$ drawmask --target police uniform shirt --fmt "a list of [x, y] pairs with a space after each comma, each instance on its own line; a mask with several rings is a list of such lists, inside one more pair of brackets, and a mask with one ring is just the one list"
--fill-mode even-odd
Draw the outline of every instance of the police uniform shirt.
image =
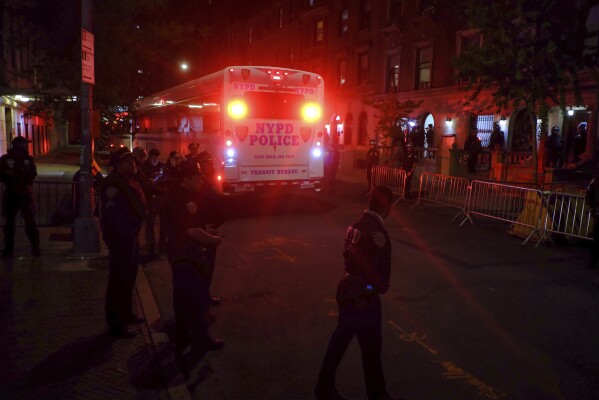
[[417, 161], [417, 157], [415, 153], [413, 152], [409, 152], [411, 153], [407, 153], [405, 157], [403, 158], [401, 168], [405, 171], [410, 172], [416, 163]]
[[381, 216], [370, 210], [365, 210], [361, 218], [347, 228], [345, 240], [345, 249], [344, 254], [345, 270], [349, 275], [361, 274], [365, 283], [371, 285], [375, 288], [377, 293], [385, 293], [389, 288], [391, 264], [391, 244], [389, 240], [388, 234], [383, 225], [383, 220]]
[[167, 248], [168, 257], [171, 262], [181, 259], [193, 259], [202, 248], [202, 245], [188, 235], [187, 230], [194, 227], [204, 228], [201, 218], [202, 212], [199, 196], [181, 188], [177, 188], [172, 191], [167, 207], [165, 211], [166, 215], [165, 219], [168, 239]]
[[144, 193], [139, 183], [134, 178], [128, 179], [121, 175], [116, 171], [112, 171], [105, 179], [101, 190], [102, 212], [101, 224], [104, 242], [117, 244], [121, 240], [127, 240], [138, 235], [146, 212], [145, 205], [145, 198]]
[[379, 164], [380, 154], [380, 153], [377, 148], [372, 148], [368, 151], [367, 156], [367, 161], [369, 166], [374, 166]]
[[32, 183], [37, 175], [37, 170], [33, 157], [26, 153], [16, 154], [12, 148], [6, 154], [0, 157], [0, 181], [5, 185], [7, 190], [16, 193], [30, 193], [32, 190]]
[[157, 174], [163, 171], [165, 167], [165, 164], [159, 161], [156, 165], [153, 165], [149, 159], [146, 159], [141, 165], [141, 169], [146, 177], [151, 178], [156, 174]]

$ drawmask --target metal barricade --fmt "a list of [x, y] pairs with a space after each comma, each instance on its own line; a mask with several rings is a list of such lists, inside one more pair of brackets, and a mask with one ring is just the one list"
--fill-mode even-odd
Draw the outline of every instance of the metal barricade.
[[535, 245], [537, 246], [547, 237], [547, 234], [555, 234], [587, 240], [592, 240], [592, 211], [585, 202], [585, 196], [562, 193], [551, 193], [546, 197], [545, 204], [546, 209], [543, 227], [543, 233]]
[[474, 214], [511, 223], [515, 225], [526, 227], [532, 229], [522, 244], [525, 244], [539, 228], [543, 199], [542, 192], [539, 190], [475, 180], [471, 182], [470, 194], [464, 218], [461, 225], [468, 220], [473, 223], [471, 215]]
[[430, 173], [423, 173], [420, 178], [420, 188], [417, 202], [412, 208], [417, 206], [421, 201], [425, 201], [439, 204], [451, 207], [458, 208], [460, 211], [452, 220], [465, 213], [465, 208], [468, 202], [469, 190], [469, 182], [467, 179]]
[[380, 166], [373, 166], [372, 171], [372, 177], [371, 184], [374, 186], [385, 186], [390, 188], [393, 193], [399, 196], [397, 200], [393, 203], [393, 207], [400, 200], [405, 199], [405, 182], [406, 176], [405, 171], [399, 169]]
[[[38, 226], [72, 225], [75, 213], [74, 207], [73, 188], [74, 183], [68, 182], [33, 181], [33, 197], [36, 214], [35, 218]], [[2, 193], [0, 197], [0, 208], [3, 208], [4, 196], [4, 185], [0, 184]], [[17, 225], [24, 226], [23, 218], [19, 215], [17, 219]], [[0, 223], [4, 226], [4, 217]]]

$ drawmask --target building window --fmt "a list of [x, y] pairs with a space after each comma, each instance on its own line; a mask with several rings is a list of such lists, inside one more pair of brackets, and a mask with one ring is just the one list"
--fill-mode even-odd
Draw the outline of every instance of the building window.
[[339, 23], [339, 35], [340, 37], [345, 35], [348, 33], [349, 23], [349, 9], [345, 8], [346, 9], [341, 10], [340, 14]]
[[368, 144], [369, 134], [368, 136], [367, 125], [367, 115], [364, 111], [360, 114], [359, 121], [359, 122], [358, 145], [364, 145]]
[[399, 92], [400, 72], [400, 54], [395, 54], [387, 57], [387, 72], [386, 89], [386, 93], [394, 93]]
[[478, 130], [478, 137], [481, 141], [482, 147], [488, 147], [495, 117], [492, 113], [487, 115], [476, 115], [476, 126]]
[[368, 67], [369, 61], [367, 52], [363, 52], [358, 54], [358, 84], [366, 84], [368, 81]]
[[346, 82], [347, 74], [347, 64], [346, 59], [340, 59], [338, 65], [338, 82], [339, 86], [343, 86]]
[[[482, 44], [482, 36], [481, 32], [468, 33], [458, 32], [458, 56], [462, 55], [463, 53], [468, 51], [468, 49], [475, 47], [480, 47]], [[471, 77], [467, 76], [460, 76], [459, 78], [458, 85], [467, 84], [471, 82]]]
[[388, 0], [388, 15], [389, 23], [392, 23], [399, 24], [401, 18], [403, 13], [403, 1], [401, 0]]
[[360, 29], [365, 29], [369, 27], [370, 23], [370, 0], [361, 0], [360, 5]]
[[323, 19], [319, 19], [315, 21], [314, 43], [317, 44], [321, 44], [323, 43], [324, 35], [324, 21]]
[[423, 89], [431, 88], [431, 76], [432, 66], [433, 50], [432, 46], [417, 49], [416, 72], [416, 81], [415, 90]]

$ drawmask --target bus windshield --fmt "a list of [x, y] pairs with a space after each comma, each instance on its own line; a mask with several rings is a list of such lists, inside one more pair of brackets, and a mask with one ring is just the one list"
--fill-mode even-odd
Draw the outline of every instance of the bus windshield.
[[244, 98], [248, 108], [248, 117], [255, 119], [301, 119], [301, 109], [305, 101], [303, 95], [292, 93], [284, 93], [262, 92], [250, 91], [245, 93]]

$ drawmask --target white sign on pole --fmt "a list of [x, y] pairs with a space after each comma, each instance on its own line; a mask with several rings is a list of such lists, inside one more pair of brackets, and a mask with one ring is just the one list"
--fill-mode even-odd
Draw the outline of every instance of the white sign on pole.
[[82, 47], [81, 53], [82, 63], [82, 81], [91, 84], [95, 84], [94, 63], [94, 35], [86, 30], [82, 29], [81, 31]]

